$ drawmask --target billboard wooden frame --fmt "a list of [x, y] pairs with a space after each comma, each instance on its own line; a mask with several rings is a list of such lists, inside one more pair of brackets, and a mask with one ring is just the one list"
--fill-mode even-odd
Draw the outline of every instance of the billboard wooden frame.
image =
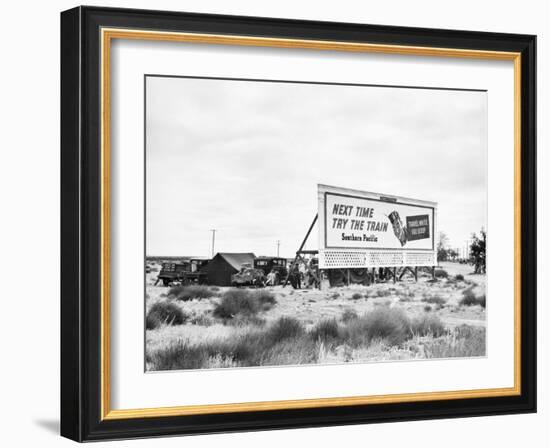
[[[320, 184], [318, 185], [319, 251], [320, 269], [335, 268], [339, 269], [350, 268], [376, 268], [380, 267], [407, 268], [418, 266], [432, 267], [437, 265], [437, 252], [435, 238], [438, 230], [437, 223], [437, 210], [438, 204], [435, 202], [379, 193], [369, 192]], [[408, 207], [417, 207], [425, 209], [431, 209], [431, 248], [389, 247], [376, 247], [346, 246], [329, 245], [327, 231], [327, 199], [329, 195], [361, 200], [362, 199], [381, 204], [395, 204]], [[388, 255], [392, 258], [393, 254], [401, 254], [401, 262], [389, 261], [385, 263], [371, 263], [367, 260], [371, 254], [378, 256]], [[329, 257], [336, 257], [347, 254], [355, 255], [356, 261], [337, 265], [326, 260]], [[424, 262], [408, 262], [406, 257], [410, 254], [411, 259], [416, 255], [424, 256]], [[362, 258], [365, 262], [357, 262]]]
[[[91, 7], [78, 7], [61, 13], [61, 358], [61, 435], [79, 441], [305, 427], [532, 412], [536, 409], [536, 36], [527, 35], [323, 22]], [[514, 95], [515, 175], [515, 288], [514, 388], [395, 395], [246, 403], [119, 410], [110, 407], [110, 256], [110, 44], [115, 39], [130, 39], [286, 48], [485, 59], [513, 61], [514, 67]]]

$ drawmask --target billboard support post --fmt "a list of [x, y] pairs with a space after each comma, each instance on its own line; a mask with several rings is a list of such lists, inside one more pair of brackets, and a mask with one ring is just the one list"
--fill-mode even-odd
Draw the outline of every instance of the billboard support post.
[[[318, 253], [318, 251], [303, 251], [303, 247], [304, 247], [314, 226], [316, 223], [318, 218], [318, 214], [316, 214], [302, 242], [299, 248], [296, 252], [296, 255], [288, 271], [287, 277], [283, 285], [283, 289], [287, 285], [291, 274], [295, 266], [299, 260], [303, 260], [302, 255], [307, 252], [308, 253]], [[320, 286], [320, 277], [319, 279], [319, 288]]]

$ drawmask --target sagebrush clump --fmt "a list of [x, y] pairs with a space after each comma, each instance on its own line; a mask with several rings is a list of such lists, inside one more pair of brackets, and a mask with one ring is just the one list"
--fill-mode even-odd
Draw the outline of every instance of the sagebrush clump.
[[485, 309], [486, 305], [486, 298], [485, 294], [478, 296], [473, 292], [472, 288], [468, 288], [463, 292], [463, 296], [459, 302], [460, 305], [465, 306], [473, 306], [478, 305]]
[[363, 316], [349, 321], [341, 331], [342, 337], [351, 347], [366, 346], [374, 339], [385, 339], [389, 345], [398, 345], [405, 341], [410, 335], [410, 320], [402, 310], [395, 308], [383, 307], [379, 307]]
[[486, 331], [484, 327], [477, 327], [466, 325], [461, 325], [442, 337], [425, 342], [424, 347], [424, 351], [426, 358], [443, 358], [486, 356]]
[[357, 312], [353, 309], [351, 308], [347, 308], [342, 314], [341, 319], [344, 323], [357, 318], [358, 316]]
[[444, 325], [440, 318], [432, 314], [424, 314], [415, 318], [411, 322], [411, 331], [413, 335], [423, 336], [430, 335], [438, 337], [444, 334], [446, 330]]
[[171, 289], [168, 292], [168, 297], [175, 298], [175, 299], [184, 301], [196, 299], [204, 299], [213, 297], [217, 295], [216, 291], [215, 291], [207, 286], [201, 285], [180, 285], [169, 288]]
[[422, 299], [422, 301], [429, 304], [433, 304], [441, 306], [445, 304], [446, 304], [447, 301], [438, 295], [437, 294], [433, 295], [430, 295], [426, 294]]
[[276, 304], [276, 300], [274, 295], [268, 291], [261, 290], [257, 291], [253, 291], [241, 289], [232, 289], [227, 291], [222, 295], [221, 300], [215, 307], [213, 311], [213, 316], [223, 319], [231, 319], [237, 316], [252, 316], [262, 311], [266, 311]]
[[333, 318], [331, 319], [326, 319], [319, 322], [310, 330], [310, 335], [313, 340], [328, 341], [334, 340], [338, 339], [340, 334], [338, 322]]
[[295, 338], [305, 333], [304, 327], [302, 323], [296, 319], [292, 317], [285, 317], [283, 316], [278, 319], [272, 323], [267, 332], [267, 335], [271, 343], [276, 343], [281, 341], [287, 339]]
[[177, 305], [169, 302], [158, 302], [153, 304], [149, 310], [146, 317], [146, 329], [155, 329], [163, 325], [180, 325], [185, 323], [188, 317]]

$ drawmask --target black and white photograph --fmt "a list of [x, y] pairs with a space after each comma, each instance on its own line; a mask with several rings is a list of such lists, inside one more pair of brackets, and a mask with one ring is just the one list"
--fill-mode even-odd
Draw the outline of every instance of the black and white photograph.
[[341, 84], [245, 79], [225, 79], [146, 75], [145, 82], [145, 353], [145, 371], [234, 368], [486, 357], [487, 171], [487, 91], [477, 90]]
[[[38, 300], [28, 328], [45, 328], [26, 350], [15, 347], [36, 365], [36, 355], [58, 364], [44, 372], [62, 377], [51, 390], [58, 406], [41, 407], [39, 386], [25, 406], [60, 410], [59, 433], [74, 441], [123, 440], [213, 434], [242, 445], [246, 432], [281, 430], [312, 444], [311, 434], [322, 434], [327, 446], [361, 439], [388, 444], [387, 422], [408, 429], [389, 433], [396, 441], [450, 442], [462, 447], [470, 440], [513, 445], [539, 433], [540, 416], [509, 415], [540, 413], [540, 318], [537, 314], [543, 235], [539, 239], [542, 167], [537, 150], [537, 76], [542, 28], [514, 11], [500, 11], [496, 21], [493, 8], [458, 8], [451, 16], [431, 7], [412, 11], [403, 2], [383, 17], [374, 3], [365, 11], [334, 4], [331, 14], [310, 6], [293, 11], [246, 8], [178, 10], [160, 5], [155, 10], [81, 6], [63, 10], [57, 20], [54, 64], [61, 77], [56, 89], [43, 89], [60, 108], [59, 128], [47, 113], [34, 133], [15, 132], [20, 137], [50, 134], [61, 143], [55, 166], [25, 162], [21, 166], [32, 172], [21, 178], [34, 199], [20, 202], [29, 213], [14, 213], [16, 226], [34, 225], [53, 200], [38, 201], [34, 171], [60, 180], [58, 220], [50, 220], [58, 231], [60, 309]], [[22, 239], [10, 236], [19, 258], [5, 257], [15, 275], [39, 246], [22, 251], [20, 242], [46, 233], [33, 230]], [[480, 430], [455, 431], [458, 418], [484, 417]], [[523, 425], [527, 431], [501, 431], [503, 417]], [[62, 326], [49, 341], [44, 338], [58, 320]], [[10, 281], [20, 289], [27, 281]]]

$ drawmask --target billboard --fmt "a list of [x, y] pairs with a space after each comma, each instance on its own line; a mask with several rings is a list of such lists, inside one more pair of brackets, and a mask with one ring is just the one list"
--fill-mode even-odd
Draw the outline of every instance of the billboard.
[[384, 266], [423, 266], [435, 264], [436, 241], [436, 220], [437, 204], [433, 202], [347, 189], [322, 185], [318, 185], [319, 245], [322, 261], [323, 255], [331, 255], [330, 259], [348, 260], [349, 267]]

